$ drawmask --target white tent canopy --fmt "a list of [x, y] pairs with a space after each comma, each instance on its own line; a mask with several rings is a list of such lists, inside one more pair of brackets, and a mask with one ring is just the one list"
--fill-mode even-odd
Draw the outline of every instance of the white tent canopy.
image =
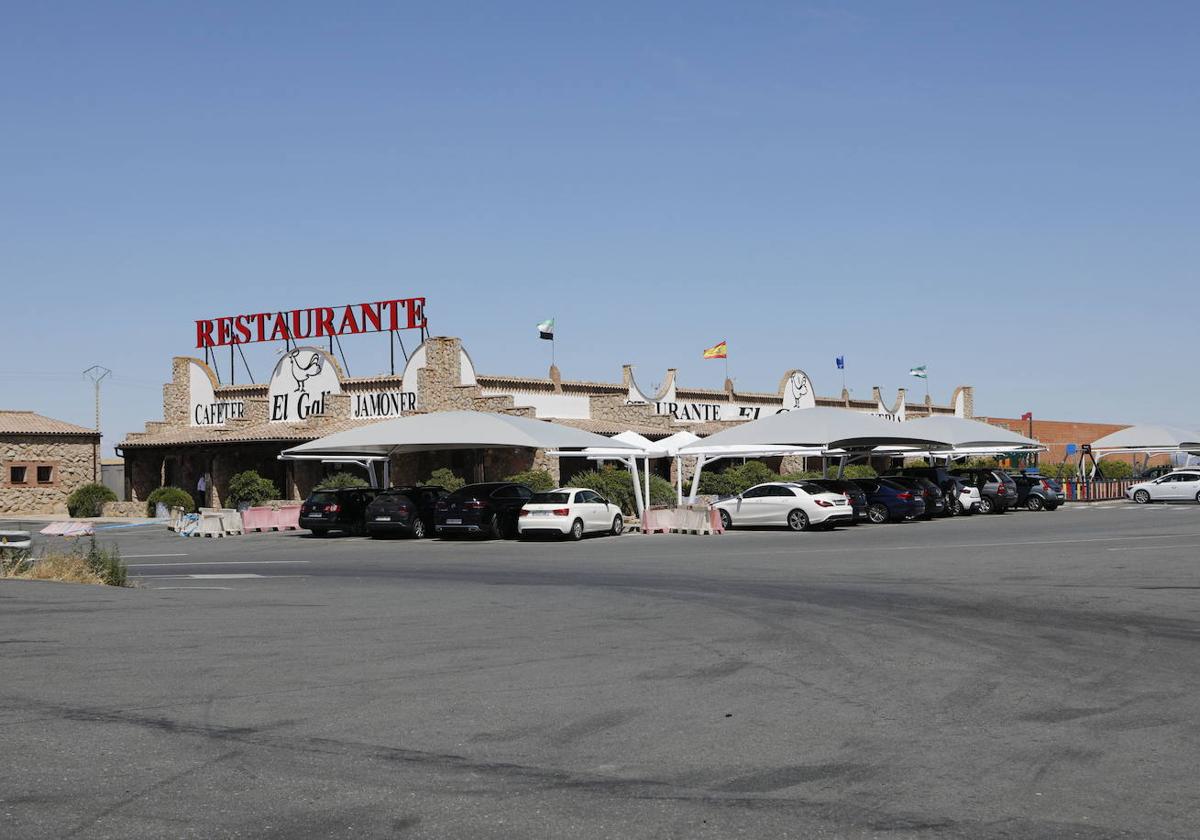
[[715, 434], [679, 450], [679, 456], [696, 455], [697, 460], [689, 499], [694, 500], [698, 490], [700, 476], [705, 463], [728, 457], [760, 457], [791, 454], [820, 455], [839, 450], [838, 455], [844, 456], [851, 451], [868, 452], [880, 447], [893, 448], [914, 447], [924, 449], [943, 449], [952, 447], [948, 442], [921, 431], [913, 431], [900, 424], [860, 412], [830, 407], [813, 407], [774, 414]]
[[726, 445], [757, 446], [765, 449], [792, 446], [824, 449], [863, 449], [881, 446], [919, 446], [925, 448], [938, 448], [948, 444], [943, 440], [905, 429], [903, 425], [860, 412], [830, 407], [813, 407], [774, 414], [715, 434], [697, 443], [680, 449], [681, 456], [694, 453], [701, 447], [707, 448]]
[[[1044, 448], [1039, 442], [1010, 430], [980, 421], [945, 415], [934, 415], [905, 421], [899, 425], [909, 433], [946, 442], [952, 451], [976, 454], [993, 452], [1034, 451]], [[929, 447], [930, 451], [939, 451], [939, 447]]]
[[1193, 430], [1164, 425], [1135, 425], [1110, 434], [1092, 442], [1091, 447], [1094, 454], [1121, 452], [1172, 452], [1177, 451], [1200, 452], [1200, 434]]
[[331, 459], [343, 457], [384, 456], [413, 452], [494, 448], [577, 449], [600, 446], [636, 454], [636, 447], [589, 432], [545, 421], [512, 415], [469, 411], [451, 411], [401, 417], [343, 431], [285, 450], [280, 457], [284, 459]]

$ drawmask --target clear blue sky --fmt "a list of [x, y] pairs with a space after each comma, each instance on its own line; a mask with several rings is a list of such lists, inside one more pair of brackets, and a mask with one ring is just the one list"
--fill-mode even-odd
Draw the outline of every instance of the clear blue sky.
[[[106, 391], [105, 448], [160, 414], [171, 355], [192, 353], [194, 318], [425, 294], [433, 332], [461, 336], [482, 372], [544, 375], [548, 345], [536, 339], [535, 322], [557, 315], [563, 376], [615, 379], [628, 361], [646, 386], [676, 365], [685, 384], [720, 385], [721, 363], [700, 361], [702, 348], [726, 338], [738, 387], [771, 390], [787, 367], [806, 368], [821, 395], [840, 389], [833, 357], [845, 353], [852, 392], [923, 388], [907, 369], [924, 362], [939, 402], [958, 384], [974, 384], [979, 414], [1127, 422], [1157, 420], [1200, 427], [1195, 361], [1200, 254], [1200, 7], [1193, 3], [590, 3], [586, 4], [9, 3], [0, 33], [0, 258], [5, 304], [1, 403], [90, 424], [91, 394], [78, 371], [100, 362], [116, 372]], [[382, 336], [347, 341], [353, 374], [380, 372], [388, 364]], [[270, 371], [270, 348], [251, 355], [260, 380]]]

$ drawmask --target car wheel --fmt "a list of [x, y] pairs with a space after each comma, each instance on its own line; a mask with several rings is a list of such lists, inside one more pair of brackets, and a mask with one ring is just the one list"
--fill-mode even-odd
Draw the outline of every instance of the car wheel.
[[610, 532], [611, 536], [620, 536], [623, 532], [624, 527], [623, 518], [620, 514], [617, 514], [613, 520]]
[[979, 512], [983, 514], [988, 514], [993, 512], [996, 506], [991, 498], [985, 495], [981, 497], [979, 504]]
[[885, 504], [877, 503], [869, 506], [868, 511], [868, 517], [869, 521], [875, 524], [881, 524], [887, 522], [890, 517], [888, 509]]
[[1042, 510], [1045, 506], [1041, 497], [1030, 495], [1026, 501], [1026, 508], [1030, 511], [1034, 512]]
[[426, 528], [422, 519], [418, 517], [413, 520], [411, 528], [411, 534], [414, 539], [423, 539], [426, 535]]
[[317, 537], [325, 537], [328, 533], [328, 529], [324, 528], [312, 528], [310, 529], [312, 536]]
[[791, 511], [787, 517], [787, 524], [790, 530], [795, 531], [806, 531], [809, 527], [809, 517], [804, 511], [797, 509]]
[[1138, 504], [1148, 504], [1151, 500], [1150, 495], [1146, 489], [1140, 489], [1134, 493], [1133, 500]]
[[722, 529], [727, 531], [731, 529], [732, 525], [731, 517], [729, 513], [722, 508], [719, 512]]
[[584, 526], [581, 519], [576, 519], [573, 523], [568, 536], [573, 541], [577, 541], [582, 540], [584, 533]]
[[494, 514], [490, 520], [487, 532], [492, 538], [501, 539], [504, 537], [504, 528], [499, 514]]

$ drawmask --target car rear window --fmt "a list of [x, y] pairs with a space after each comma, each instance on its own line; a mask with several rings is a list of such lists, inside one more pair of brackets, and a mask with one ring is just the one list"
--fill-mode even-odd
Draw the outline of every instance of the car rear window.
[[465, 498], [476, 498], [488, 496], [497, 489], [506, 485], [493, 483], [495, 484], [483, 484], [467, 485], [449, 494], [450, 498], [458, 499]]
[[566, 492], [541, 492], [539, 493], [534, 493], [529, 502], [534, 503], [559, 504], [568, 503], [570, 494]]
[[826, 488], [814, 483], [808, 482], [801, 482], [798, 486], [805, 492], [811, 495], [829, 492]]
[[314, 492], [309, 498], [309, 502], [317, 504], [328, 504], [337, 502], [338, 498], [336, 494], [331, 492]]

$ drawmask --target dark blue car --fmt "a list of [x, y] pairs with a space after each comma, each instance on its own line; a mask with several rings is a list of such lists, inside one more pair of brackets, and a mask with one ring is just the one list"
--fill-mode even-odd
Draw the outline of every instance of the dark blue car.
[[923, 516], [925, 512], [925, 503], [920, 493], [885, 479], [855, 479], [854, 481], [864, 492], [867, 498], [867, 519], [873, 523], [898, 522]]

